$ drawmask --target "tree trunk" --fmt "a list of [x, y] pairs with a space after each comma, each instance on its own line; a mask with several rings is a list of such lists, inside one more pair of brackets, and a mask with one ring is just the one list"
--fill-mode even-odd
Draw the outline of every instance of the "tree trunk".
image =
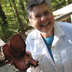
[[5, 41], [6, 41], [11, 34], [11, 33], [8, 29], [8, 25], [6, 16], [3, 10], [2, 9], [1, 4], [0, 7], [0, 17], [1, 19], [0, 23], [2, 30], [2, 35], [4, 35], [0, 37]]
[[22, 24], [21, 20], [19, 16], [18, 11], [16, 7], [15, 1], [13, 0], [12, 1], [14, 5], [14, 8], [16, 12], [16, 16], [17, 15], [20, 26], [22, 33], [24, 33], [25, 34]]
[[[24, 13], [25, 9], [23, 2], [22, 1], [22, 0], [18, 0], [20, 1], [21, 10], [22, 9]], [[25, 15], [24, 18], [25, 20]]]
[[0, 17], [2, 20], [1, 26], [3, 33], [5, 33], [7, 26], [8, 28], [7, 20], [5, 19], [7, 19], [3, 10], [2, 9], [1, 4], [0, 6]]
[[68, 6], [68, 3], [69, 5], [68, 0], [66, 0]]

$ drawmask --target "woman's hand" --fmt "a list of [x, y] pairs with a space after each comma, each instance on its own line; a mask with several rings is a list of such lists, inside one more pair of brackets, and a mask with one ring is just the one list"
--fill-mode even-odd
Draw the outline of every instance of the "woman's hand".
[[26, 54], [30, 56], [28, 57], [32, 57], [32, 54], [28, 51], [26, 51]]

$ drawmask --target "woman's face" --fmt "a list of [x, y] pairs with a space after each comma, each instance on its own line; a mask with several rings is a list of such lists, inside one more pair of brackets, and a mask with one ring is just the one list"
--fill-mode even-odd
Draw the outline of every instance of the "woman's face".
[[33, 27], [40, 31], [41, 32], [45, 32], [53, 30], [54, 22], [54, 17], [51, 10], [47, 4], [40, 4], [40, 5], [33, 7], [32, 11], [31, 12], [31, 19], [29, 19]]

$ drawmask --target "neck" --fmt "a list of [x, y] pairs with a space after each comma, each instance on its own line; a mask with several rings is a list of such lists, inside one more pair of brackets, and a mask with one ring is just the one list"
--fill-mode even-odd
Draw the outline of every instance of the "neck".
[[45, 32], [41, 32], [41, 34], [44, 38], [48, 38], [48, 37], [52, 36], [53, 32], [54, 34], [54, 29], [50, 30], [52, 31]]

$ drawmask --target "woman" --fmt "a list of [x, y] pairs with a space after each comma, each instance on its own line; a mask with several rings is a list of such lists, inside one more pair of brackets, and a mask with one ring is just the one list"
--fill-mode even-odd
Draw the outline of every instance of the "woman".
[[57, 22], [54, 20], [54, 16], [53, 15], [52, 10], [48, 4], [47, 4], [45, 0], [30, 0], [27, 5], [27, 13], [32, 26], [36, 29], [32, 31], [28, 36], [26, 40], [26, 44], [27, 48], [26, 46], [27, 51], [31, 52], [32, 56], [35, 60], [39, 61], [39, 66], [36, 68], [32, 68], [34, 67], [29, 68], [27, 72], [39, 72], [40, 69], [43, 72], [72, 72], [72, 57], [71, 59], [72, 53], [72, 25], [68, 23], [62, 22]]

